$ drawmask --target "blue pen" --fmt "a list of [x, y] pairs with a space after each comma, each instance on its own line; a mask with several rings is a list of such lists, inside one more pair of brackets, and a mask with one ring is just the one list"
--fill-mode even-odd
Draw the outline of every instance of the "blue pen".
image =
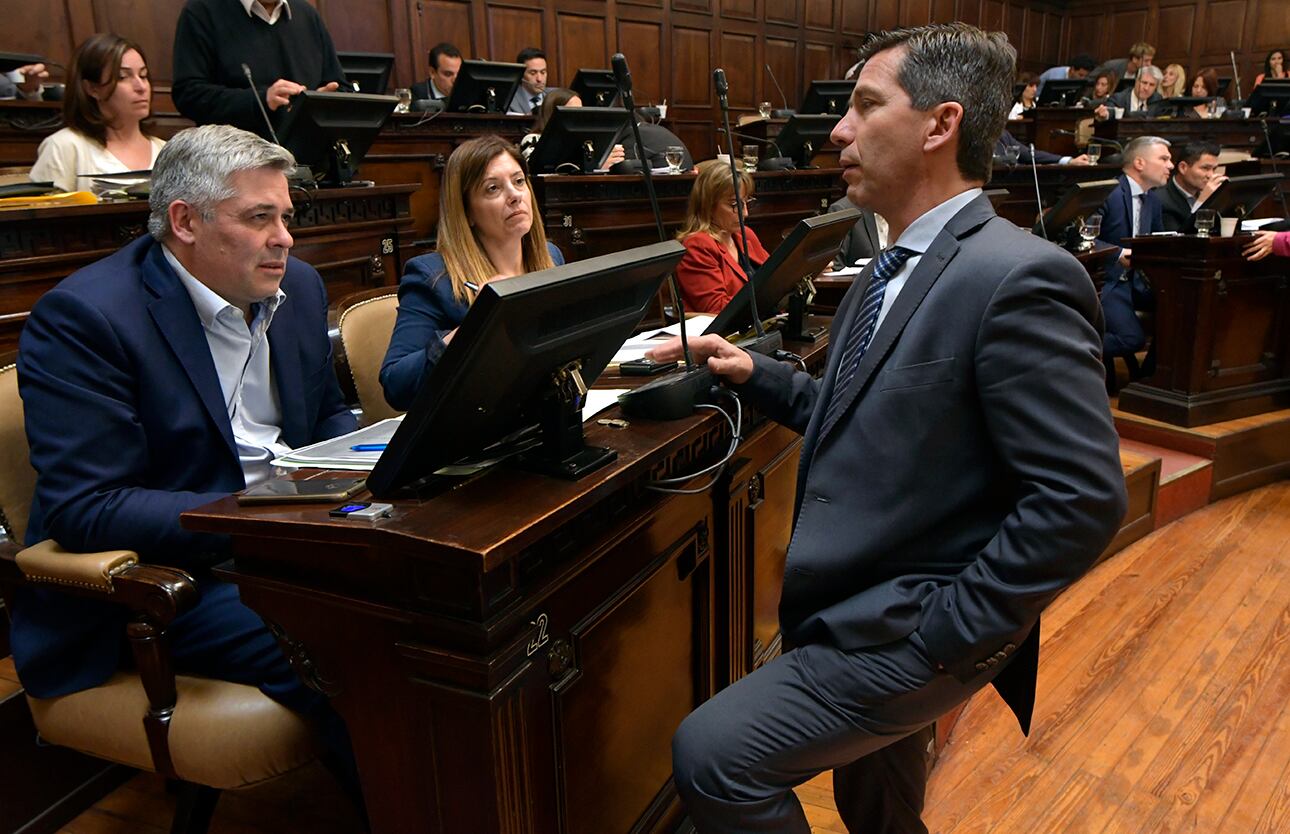
[[384, 443], [376, 443], [374, 444], [360, 444], [351, 446], [351, 451], [362, 452], [367, 452], [384, 451], [388, 445]]

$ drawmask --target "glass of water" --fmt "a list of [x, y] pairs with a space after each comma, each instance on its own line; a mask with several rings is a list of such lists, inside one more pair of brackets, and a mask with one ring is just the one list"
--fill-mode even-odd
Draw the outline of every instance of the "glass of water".
[[1087, 146], [1085, 152], [1088, 158], [1090, 164], [1094, 165], [1098, 164], [1102, 154], [1102, 146], [1098, 143], [1090, 142]]
[[772, 110], [771, 102], [767, 101], [763, 101], [758, 104], [758, 112], [761, 118], [766, 119], [770, 118]]
[[1098, 236], [1100, 232], [1101, 220], [1101, 215], [1092, 215], [1082, 219], [1078, 229], [1081, 240], [1079, 247], [1081, 251], [1087, 251], [1093, 247], [1093, 242]]
[[1212, 209], [1199, 209], [1195, 214], [1194, 218], [1197, 235], [1203, 237], [1208, 237], [1211, 233], [1214, 227], [1217, 217], [1217, 212]]
[[669, 146], [665, 148], [665, 160], [667, 164], [669, 174], [677, 174], [681, 173], [681, 167], [684, 156], [684, 149], [679, 146]]
[[742, 159], [744, 171], [748, 173], [756, 173], [759, 156], [757, 145], [745, 144], [742, 150]]
[[410, 88], [398, 88], [395, 92], [398, 101], [394, 112], [399, 113], [409, 113], [412, 100], [412, 94]]

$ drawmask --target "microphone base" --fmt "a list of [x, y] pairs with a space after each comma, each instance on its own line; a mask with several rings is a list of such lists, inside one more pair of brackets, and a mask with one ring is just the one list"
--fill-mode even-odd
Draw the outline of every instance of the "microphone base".
[[768, 157], [760, 160], [757, 167], [761, 171], [770, 171], [793, 170], [797, 167], [791, 157]]
[[736, 347], [751, 353], [758, 353], [766, 355], [772, 355], [783, 348], [783, 337], [780, 331], [776, 330], [766, 331], [762, 336], [751, 335], [734, 343]]
[[685, 418], [693, 414], [696, 404], [712, 402], [711, 390], [715, 383], [715, 378], [707, 366], [698, 366], [690, 370], [666, 375], [619, 396], [618, 401], [623, 412], [631, 417], [665, 421]]
[[774, 109], [771, 112], [771, 118], [776, 119], [788, 119], [795, 115], [796, 115], [795, 110], [786, 108]]

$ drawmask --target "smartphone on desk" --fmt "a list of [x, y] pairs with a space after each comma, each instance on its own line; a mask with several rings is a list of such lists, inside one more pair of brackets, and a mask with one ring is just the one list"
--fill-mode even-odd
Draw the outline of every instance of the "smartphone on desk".
[[365, 477], [351, 478], [322, 478], [299, 480], [277, 478], [264, 482], [237, 494], [237, 501], [241, 504], [295, 503], [306, 502], [334, 503], [357, 494], [365, 488]]

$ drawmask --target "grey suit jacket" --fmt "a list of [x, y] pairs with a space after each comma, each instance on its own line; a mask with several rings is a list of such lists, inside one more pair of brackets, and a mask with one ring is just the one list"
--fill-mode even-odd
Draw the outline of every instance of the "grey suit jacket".
[[[878, 230], [873, 212], [867, 209], [860, 209], [861, 215], [840, 245], [839, 253], [834, 262], [834, 266], [853, 266], [858, 259], [875, 257], [880, 250]], [[842, 210], [856, 208], [845, 196], [828, 207], [830, 213]]]
[[[1085, 271], [1068, 253], [998, 218], [983, 194], [951, 219], [911, 273], [846, 390], [834, 390], [840, 351], [832, 351], [822, 380], [754, 354], [755, 373], [738, 391], [768, 416], [805, 434], [797, 485], [795, 527], [788, 553], [779, 617], [786, 641], [797, 645], [821, 641], [849, 651], [896, 641], [916, 631], [945, 670], [965, 682], [1012, 658], [993, 682], [1027, 730], [1034, 697], [1039, 613], [1057, 594], [1089, 569], [1117, 530], [1127, 506], [1116, 437], [1105, 393], [1099, 301]], [[871, 273], [871, 264], [843, 300], [830, 332], [830, 345], [842, 345]], [[839, 416], [824, 421], [833, 398], [845, 402]]]

